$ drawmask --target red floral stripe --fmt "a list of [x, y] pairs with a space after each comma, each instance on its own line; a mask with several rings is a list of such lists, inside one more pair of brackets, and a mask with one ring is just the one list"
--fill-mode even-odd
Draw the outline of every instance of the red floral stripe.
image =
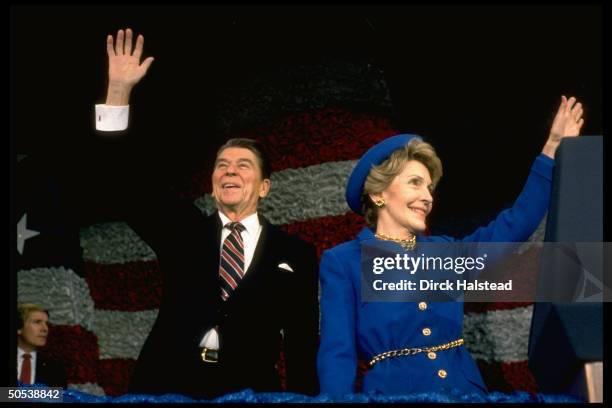
[[539, 391], [539, 386], [528, 366], [528, 361], [495, 363], [490, 363], [479, 360], [476, 360], [489, 391], [499, 391], [507, 393], [513, 392], [518, 390], [536, 393]]
[[[495, 278], [502, 282], [512, 278], [513, 284], [513, 292], [521, 294], [523, 298], [529, 298], [528, 294], [531, 294], [531, 298], [535, 298], [535, 291], [537, 287], [537, 281], [540, 265], [540, 257], [541, 249], [535, 246], [520, 254], [514, 254], [505, 258], [499, 269], [505, 273]], [[465, 304], [465, 312], [480, 313], [492, 310], [502, 310], [528, 306], [534, 303], [530, 301], [522, 302], [498, 302], [476, 303], [470, 302]]]
[[151, 310], [159, 307], [162, 293], [162, 278], [158, 262], [154, 261], [138, 261], [119, 264], [100, 264], [93, 262], [84, 262], [85, 278], [89, 286], [91, 295], [96, 309], [134, 311]]
[[[122, 264], [99, 264], [92, 262], [85, 262], [85, 276], [96, 308], [110, 310], [133, 311], [151, 310], [159, 307], [162, 292], [161, 281], [161, 274], [157, 261], [141, 261]], [[279, 226], [286, 232], [294, 234], [316, 246], [319, 258], [323, 251], [355, 237], [365, 225], [363, 218], [350, 212], [343, 215], [324, 217]], [[475, 303], [465, 303], [465, 312], [470, 313], [482, 313], [487, 311], [511, 309], [531, 305], [533, 302], [497, 302]], [[528, 265], [529, 258], [523, 256], [512, 258], [516, 263], [507, 269], [529, 271], [535, 264]]]
[[111, 396], [119, 396], [128, 393], [128, 388], [135, 365], [135, 360], [131, 359], [105, 359], [100, 361], [98, 367], [98, 383], [104, 390], [106, 395]]
[[97, 374], [96, 369], [99, 359], [99, 350], [97, 336], [93, 333], [78, 325], [73, 326], [61, 325], [50, 325], [47, 345], [41, 350], [41, 354], [49, 358], [61, 362], [66, 370], [68, 383], [85, 383], [89, 382], [93, 383], [97, 383]]
[[277, 171], [289, 168], [294, 168], [335, 161], [352, 160], [357, 158], [373, 145], [388, 136], [397, 133], [396, 129], [391, 125], [389, 118], [379, 116], [373, 114], [355, 113], [339, 107], [334, 107], [312, 112], [304, 112], [287, 117], [269, 126], [264, 126], [241, 133], [237, 132], [227, 136], [232, 137], [250, 137], [262, 142], [272, 162], [272, 170]]
[[[329, 162], [351, 160], [357, 159], [368, 149], [381, 140], [398, 132], [392, 125], [389, 118], [374, 114], [355, 113], [341, 107], [331, 107], [313, 112], [303, 112], [285, 117], [269, 125], [245, 131], [232, 131], [227, 134], [227, 138], [246, 137], [261, 141], [269, 157], [274, 172], [290, 168], [299, 168]], [[182, 197], [195, 199], [211, 191], [210, 170], [203, 162], [203, 168], [194, 175], [188, 190], [181, 193]]]
[[348, 240], [354, 239], [364, 226], [366, 225], [363, 217], [351, 212], [349, 212], [343, 215], [323, 217], [306, 221], [296, 222], [279, 226], [281, 229], [290, 234], [296, 235], [317, 247], [317, 255], [320, 257], [323, 251]]

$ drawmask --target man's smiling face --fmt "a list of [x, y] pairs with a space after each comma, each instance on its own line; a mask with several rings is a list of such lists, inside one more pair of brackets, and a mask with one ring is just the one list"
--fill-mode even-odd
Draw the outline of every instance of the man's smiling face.
[[257, 157], [250, 149], [239, 147], [230, 147], [223, 150], [217, 157], [212, 177], [213, 195], [218, 209], [230, 218], [234, 220], [233, 214], [239, 220], [257, 211], [258, 200], [268, 194], [270, 187], [270, 180], [262, 178], [262, 172]]

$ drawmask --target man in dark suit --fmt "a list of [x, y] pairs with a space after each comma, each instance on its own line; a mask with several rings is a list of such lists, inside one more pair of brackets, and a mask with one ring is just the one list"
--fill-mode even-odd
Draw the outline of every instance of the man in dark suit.
[[[257, 392], [282, 390], [276, 364], [283, 351], [288, 391], [314, 395], [319, 392], [315, 366], [318, 343], [318, 266], [314, 247], [283, 232], [257, 213], [258, 202], [270, 191], [270, 166], [261, 147], [251, 139], [231, 139], [218, 150], [212, 176], [213, 196], [218, 211], [205, 218], [191, 203], [147, 197], [146, 210], [131, 211], [127, 219], [131, 226], [156, 252], [163, 277], [163, 296], [157, 319], [140, 353], [130, 387], [130, 392], [156, 394], [179, 393], [198, 398], [210, 398], [248, 388]], [[109, 83], [106, 104], [96, 106], [96, 128], [101, 131], [121, 131], [127, 128], [130, 92], [145, 74], [152, 61], [151, 57], [140, 63], [144, 38], [139, 36], [132, 53], [132, 31], [119, 30], [116, 41], [108, 35]]]
[[43, 384], [54, 387], [61, 387], [66, 388], [67, 384], [67, 380], [66, 373], [62, 365], [57, 362], [47, 359], [37, 351], [46, 345], [49, 329], [48, 325], [49, 315], [48, 311], [37, 305], [32, 303], [24, 303], [18, 305], [17, 314], [17, 379], [24, 384]]

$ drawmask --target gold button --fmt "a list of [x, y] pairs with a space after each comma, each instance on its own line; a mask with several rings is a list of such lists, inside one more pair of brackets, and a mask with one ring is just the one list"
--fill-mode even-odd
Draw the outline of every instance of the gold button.
[[447, 374], [448, 373], [444, 370], [442, 369], [438, 371], [438, 376], [441, 378], [446, 378]]
[[427, 357], [432, 360], [436, 359], [437, 356], [435, 352], [428, 352]]
[[418, 305], [419, 310], [423, 311], [427, 309], [427, 305], [428, 306], [426, 302], [420, 302]]
[[423, 335], [428, 336], [431, 334], [431, 329], [429, 328], [424, 328], [422, 331]]

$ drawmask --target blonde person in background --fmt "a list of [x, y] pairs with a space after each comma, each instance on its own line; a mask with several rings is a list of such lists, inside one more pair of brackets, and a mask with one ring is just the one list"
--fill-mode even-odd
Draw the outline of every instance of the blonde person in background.
[[66, 372], [63, 366], [57, 362], [47, 359], [39, 352], [41, 348], [46, 346], [49, 333], [49, 312], [38, 305], [31, 303], [23, 303], [18, 305], [16, 322], [17, 330], [17, 379], [20, 383], [27, 384], [44, 384], [48, 386], [66, 388], [67, 384]]

